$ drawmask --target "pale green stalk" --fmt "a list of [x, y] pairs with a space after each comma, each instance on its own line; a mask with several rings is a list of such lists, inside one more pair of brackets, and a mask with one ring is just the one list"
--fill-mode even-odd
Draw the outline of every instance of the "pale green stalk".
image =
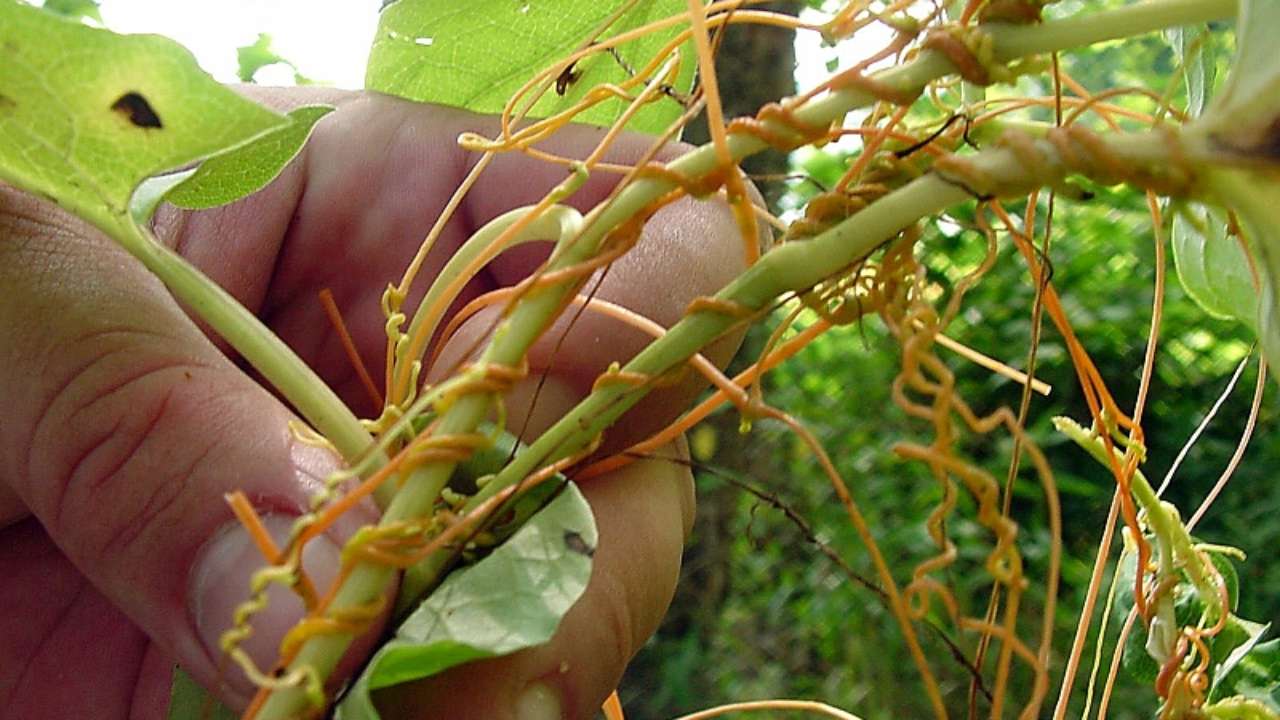
[[372, 439], [356, 417], [328, 386], [278, 337], [233, 297], [176, 253], [160, 243], [149, 232], [125, 216], [121, 216], [116, 228], [103, 228], [167, 286], [176, 298], [207, 323], [276, 388], [318, 432], [325, 436], [347, 462], [353, 462], [370, 447]]
[[[1225, 612], [1220, 596], [1209, 579], [1210, 575], [1188, 532], [1179, 517], [1175, 506], [1161, 501], [1154, 489], [1140, 469], [1135, 469], [1130, 484], [1132, 496], [1145, 513], [1147, 522], [1156, 538], [1160, 556], [1157, 583], [1175, 576], [1176, 562], [1180, 560], [1198, 594], [1205, 606], [1217, 612]], [[1054, 419], [1054, 426], [1105, 466], [1109, 467], [1106, 446], [1100, 438], [1070, 419], [1059, 417]], [[1124, 463], [1124, 455], [1117, 449], [1113, 449], [1115, 460]]]
[[[812, 239], [776, 248], [717, 296], [753, 308], [761, 308], [782, 292], [807, 288], [848, 265], [912, 223], [969, 198], [968, 191], [937, 176], [929, 174], [877, 202], [851, 219]], [[1188, 23], [1201, 22], [1233, 15], [1234, 0], [1165, 0], [1096, 13], [1090, 17], [1021, 28], [994, 28], [997, 59], [1016, 57], [1001, 44], [1006, 37], [1020, 55], [1044, 53]], [[591, 394], [487, 485], [472, 503], [518, 481], [541, 464], [579, 450], [643, 396], [644, 391], [611, 384]], [[550, 326], [564, 302], [584, 281], [579, 279], [559, 285], [529, 289], [498, 327], [479, 364], [518, 365], [536, 339]], [[584, 231], [572, 242], [559, 244], [547, 266], [550, 272], [583, 263], [599, 253], [608, 234], [675, 187], [661, 178], [646, 178], [631, 183], [613, 201], [593, 210], [586, 218]], [[628, 371], [657, 375], [678, 365], [733, 324], [734, 319], [708, 312], [690, 314], [626, 365]], [[429, 510], [453, 470], [454, 462], [432, 462], [414, 470], [384, 516], [383, 524], [420, 516]], [[935, 52], [925, 52], [909, 63], [875, 74], [875, 80], [897, 90], [915, 91], [952, 70], [950, 63]], [[799, 122], [822, 128], [852, 110], [875, 103], [873, 94], [848, 88], [809, 102], [795, 112]], [[360, 564], [343, 585], [332, 607], [339, 610], [364, 605], [385, 592], [393, 572], [384, 566]], [[1046, 178], [1044, 168], [1029, 173], [1008, 150], [995, 150], [972, 161], [1001, 185], [1002, 191], [1025, 191], [1031, 182]], [[289, 669], [312, 668], [325, 679], [353, 637], [336, 634], [308, 639]], [[489, 411], [493, 398], [484, 393], [459, 398], [442, 416], [438, 434], [470, 433]], [[270, 720], [293, 716], [307, 707], [302, 690], [288, 689], [274, 692], [259, 716]], [[667, 166], [693, 180], [717, 168], [716, 149], [706, 145]], [[1129, 151], [1135, 161], [1167, 158], [1161, 138], [1131, 138], [1121, 152]], [[752, 135], [730, 134], [727, 144], [735, 161], [766, 148], [765, 143]]]

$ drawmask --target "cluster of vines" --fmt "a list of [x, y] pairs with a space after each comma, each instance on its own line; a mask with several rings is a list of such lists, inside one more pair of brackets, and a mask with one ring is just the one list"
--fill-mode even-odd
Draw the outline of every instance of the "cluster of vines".
[[[1065, 714], [1118, 515], [1137, 559], [1130, 624], [1168, 625], [1172, 590], [1184, 571], [1207, 608], [1199, 626], [1165, 628], [1165, 660], [1155, 687], [1165, 717], [1191, 717], [1206, 704], [1207, 643], [1227, 622], [1225, 585], [1207, 556], [1141, 475], [1143, 418], [1158, 336], [1161, 291], [1157, 289], [1142, 385], [1131, 410], [1124, 410], [1077, 339], [1050, 278], [1051, 223], [1038, 222], [1039, 194], [1050, 188], [1050, 206], [1088, 198], [1067, 176], [1082, 175], [1104, 184], [1125, 182], [1148, 191], [1154, 227], [1163, 227], [1157, 197], [1196, 194], [1195, 143], [1182, 137], [1169, 94], [1133, 87], [1091, 93], [1062, 70], [1051, 54], [1084, 43], [1230, 15], [1233, 3], [1168, 0], [1157, 11], [1123, 8], [1093, 22], [1044, 21], [1039, 0], [971, 0], [951, 16], [930, 2], [850, 0], [822, 25], [754, 8], [751, 0], [690, 1], [687, 12], [612, 36], [608, 27], [636, 2], [630, 0], [569, 54], [534, 75], [508, 102], [496, 137], [463, 136], [459, 143], [480, 156], [402, 276], [383, 296], [387, 343], [381, 384], [355, 361], [382, 413], [364, 423], [375, 442], [332, 478], [282, 548], [271, 541], [245, 497], [232, 502], [268, 561], [223, 641], [225, 651], [261, 689], [245, 717], [270, 718], [322, 712], [329, 702], [325, 682], [348, 644], [386, 611], [385, 589], [402, 570], [401, 607], [435, 586], [464, 549], [489, 546], [502, 539], [493, 519], [515, 498], [549, 482], [584, 481], [651, 453], [727, 402], [747, 420], [772, 419], [793, 428], [818, 457], [875, 567], [875, 579], [908, 647], [936, 717], [951, 715], [936, 675], [943, 661], [928, 657], [916, 635], [936, 611], [973, 644], [969, 716], [977, 716], [977, 687], [989, 688], [991, 717], [1016, 704], [1023, 718], [1039, 717], [1055, 680], [1050, 658], [1061, 549], [1061, 521], [1052, 471], [1025, 428], [1034, 380], [1035, 343], [1024, 373], [995, 366], [1026, 386], [1020, 408], [981, 413], [955, 391], [955, 375], [936, 351], [965, 297], [994, 261], [1004, 237], [1018, 248], [1037, 291], [1031, 312], [1037, 332], [1044, 311], [1065, 340], [1090, 410], [1093, 429], [1076, 433], [1109, 469], [1117, 488], [1080, 629], [1061, 681], [1056, 717]], [[892, 451], [925, 467], [938, 484], [942, 499], [924, 522], [933, 553], [905, 573], [894, 571], [875, 542], [868, 516], [811, 432], [765, 400], [760, 377], [830, 328], [879, 316], [902, 350], [892, 399], [905, 415], [921, 421], [929, 436], [902, 441]], [[638, 242], [647, 218], [676, 199], [720, 195], [732, 208], [748, 270], [716, 296], [695, 300], [671, 329], [593, 296], [600, 274]], [[598, 376], [589, 398], [467, 494], [449, 485], [456, 466], [495, 442], [505, 426], [501, 396], [530, 373], [527, 352], [561, 314], [602, 313], [656, 337], [644, 352]], [[875, 23], [892, 29], [892, 42], [803, 95], [765, 106], [754, 118], [724, 118], [713, 64], [720, 30], [739, 23], [772, 24], [842, 42]], [[536, 204], [499, 217], [473, 236], [433, 283], [416, 309], [403, 306], [427, 254], [477, 178], [501, 153], [520, 153], [568, 168], [568, 178]], [[828, 142], [846, 134], [860, 134], [863, 147], [836, 186], [810, 202], [802, 218], [786, 223], [753, 204], [739, 160], [768, 146], [785, 150]], [[929, 286], [921, 270], [918, 220], [972, 199], [978, 202], [976, 230], [987, 242], [985, 261], [946, 294]], [[614, 456], [594, 458], [604, 430], [648, 391], [676, 380], [691, 368], [714, 386], [714, 394], [656, 435]], [[575, 105], [550, 117], [524, 120], [538, 98], [576, 83], [575, 64], [674, 25], [683, 30], [622, 83], [592, 86]], [[957, 558], [956, 542], [947, 534], [964, 491], [993, 542], [984, 564], [993, 586], [984, 616], [964, 615], [945, 579]], [[316, 588], [300, 567], [303, 547], [369, 495], [384, 507], [383, 521], [356, 534], [344, 548], [338, 580], [329, 589]], [[258, 668], [240, 647], [271, 583], [287, 585], [301, 597], [308, 615], [283, 639], [276, 668]], [[446, 312], [468, 281], [501, 252], [526, 240], [557, 239], [551, 258], [526, 281], [475, 300], [445, 323]], [[1042, 488], [1052, 542], [1045, 577], [1027, 577], [1009, 499], [1025, 463]], [[654, 102], [680, 102], [683, 112], [641, 161], [624, 167], [602, 160], [633, 114]], [[753, 366], [730, 379], [697, 352], [707, 344], [763, 318], [784, 316]], [[535, 147], [589, 109], [608, 101], [626, 108], [586, 158], [562, 158]], [[431, 386], [420, 379], [442, 373], [428, 347], [450, 337], [465, 319], [492, 305], [502, 308], [489, 342]], [[1014, 453], [1003, 477], [963, 456], [961, 437], [998, 432], [1014, 438]], [[1013, 81], [1021, 74], [1048, 75], [1052, 95], [958, 103], [966, 88]], [[704, 110], [713, 141], [668, 165], [651, 161], [663, 143]], [[585, 216], [560, 204], [592, 173], [622, 176], [611, 196]], [[1053, 125], [1005, 132], [1006, 115], [1035, 106], [1054, 110]], [[701, 80], [692, 96], [672, 88], [680, 63], [697, 62]], [[1035, 676], [1029, 698], [1006, 698], [1015, 662]], [[1148, 96], [1154, 109], [1148, 115], [1111, 102], [1127, 92]], [[1120, 129], [1119, 119], [1151, 129], [1120, 140], [1092, 128]], [[1026, 593], [1042, 597], [1039, 621], [1026, 618]], [[1024, 217], [1013, 218], [1002, 203], [1028, 197]], [[847, 112], [869, 109], [860, 127], [843, 126]], [[691, 40], [696, 59], [679, 52]]]

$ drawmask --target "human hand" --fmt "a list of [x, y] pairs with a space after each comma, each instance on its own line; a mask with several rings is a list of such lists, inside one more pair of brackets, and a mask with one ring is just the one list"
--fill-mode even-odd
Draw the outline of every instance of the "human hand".
[[[240, 488], [281, 535], [337, 460], [296, 440], [287, 426], [292, 414], [201, 332], [154, 277], [101, 234], [29, 196], [0, 187], [0, 524], [0, 718], [164, 718], [172, 667], [177, 662], [234, 706], [244, 706], [251, 689], [231, 664], [220, 662], [217, 640], [260, 562], [222, 498]], [[288, 91], [246, 90], [279, 109], [314, 101], [340, 106], [318, 126], [305, 152], [267, 189], [230, 207], [196, 214], [161, 212], [157, 235], [255, 312], [361, 414], [373, 412], [315, 296], [331, 289], [367, 366], [381, 368], [385, 337], [377, 299], [399, 274], [473, 159], [453, 142], [462, 130], [493, 133], [493, 119], [381, 97], [314, 89]], [[692, 481], [684, 464], [659, 459], [642, 461], [585, 485], [602, 534], [589, 587], [549, 645], [465, 667], [383, 696], [388, 717], [499, 718], [589, 717], [616, 683], [627, 661], [656, 627], [673, 591], [683, 538], [692, 517]], [[715, 291], [741, 269], [733, 223], [724, 205], [685, 201], [656, 214], [638, 247], [609, 270], [598, 294], [669, 325], [691, 298]], [[558, 353], [555, 329], [530, 354], [531, 378], [512, 392], [509, 414], [539, 431], [570, 407], [611, 360], [628, 358], [648, 339], [588, 313], [577, 319]], [[425, 263], [428, 279], [476, 227], [509, 208], [531, 203], [563, 176], [563, 168], [511, 156], [488, 170]], [[697, 389], [687, 382], [646, 399], [610, 436], [611, 447], [638, 439], [667, 423]], [[305, 566], [319, 585], [333, 577], [341, 541], [376, 512], [364, 506], [308, 548]], [[524, 277], [541, 258], [534, 247], [505, 253], [467, 287], [460, 302]], [[281, 634], [300, 616], [301, 606], [277, 595], [248, 648], [261, 665], [270, 666]], [[597, 130], [570, 127], [547, 145], [561, 154], [582, 157], [601, 135]], [[584, 210], [604, 197], [615, 180], [597, 175], [570, 202]], [[638, 158], [648, 141], [631, 137], [620, 142], [612, 160], [624, 162]], [[467, 348], [486, 330], [483, 322], [468, 322], [451, 342]], [[550, 377], [530, 409], [540, 369]], [[730, 347], [711, 352], [725, 361]]]

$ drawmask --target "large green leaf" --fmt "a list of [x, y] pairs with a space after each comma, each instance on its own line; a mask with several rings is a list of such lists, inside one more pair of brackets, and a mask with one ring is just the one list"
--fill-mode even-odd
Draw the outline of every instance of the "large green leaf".
[[1172, 227], [1172, 248], [1178, 275], [1188, 294], [1211, 315], [1239, 320], [1256, 330], [1257, 323], [1258, 293], [1254, 286], [1247, 256], [1238, 239], [1228, 235], [1226, 214], [1215, 208], [1190, 203], [1175, 215]]
[[136, 186], [148, 176], [197, 161], [288, 123], [285, 118], [242, 97], [219, 84], [201, 70], [190, 53], [172, 41], [158, 36], [123, 36], [70, 21], [13, 0], [0, 0], [0, 178], [21, 188], [50, 198], [73, 212], [102, 226], [113, 223], [126, 214], [130, 197]]
[[[366, 78], [367, 88], [424, 102], [440, 103], [488, 113], [500, 112], [516, 90], [541, 69], [547, 68], [592, 40], [599, 41], [659, 19], [681, 13], [686, 7], [684, 0], [640, 0], [601, 33], [601, 28], [621, 3], [596, 0], [470, 0], [466, 2], [442, 2], [438, 0], [400, 0], [384, 8], [371, 52]], [[679, 27], [673, 27], [621, 45], [617, 57], [603, 51], [585, 58], [571, 69], [577, 79], [561, 89], [547, 92], [530, 112], [532, 117], [545, 117], [571, 106], [596, 84], [623, 82], [632, 70], [643, 67], [663, 45], [676, 36]], [[659, 133], [684, 110], [672, 98], [664, 97], [641, 111], [628, 127], [644, 132]], [[621, 100], [611, 99], [578, 116], [578, 121], [600, 125], [612, 124], [626, 107]], [[690, 87], [696, 61], [688, 43], [681, 50], [680, 80], [675, 84], [682, 92]]]
[[367, 720], [379, 717], [370, 696], [371, 690], [427, 677], [470, 660], [504, 655], [549, 641], [564, 615], [584, 591], [591, 572], [591, 558], [598, 539], [590, 508], [575, 485], [568, 484], [562, 494], [534, 516], [504, 544], [479, 563], [451, 576], [400, 625], [394, 638], [377, 652], [338, 709], [341, 720]]

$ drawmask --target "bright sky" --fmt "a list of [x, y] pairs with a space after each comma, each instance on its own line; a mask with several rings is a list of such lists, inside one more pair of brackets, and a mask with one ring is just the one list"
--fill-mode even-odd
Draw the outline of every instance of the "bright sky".
[[[172, 0], [101, 0], [101, 13], [107, 27], [118, 32], [163, 34], [177, 40], [193, 52], [204, 69], [223, 82], [236, 82], [236, 48], [254, 43], [259, 32], [272, 36], [272, 49], [295, 64], [303, 75], [320, 82], [346, 88], [362, 88], [367, 55], [377, 24], [377, 13], [382, 0]], [[796, 43], [797, 81], [803, 91], [830, 75], [829, 67], [848, 67], [890, 39], [887, 29], [877, 34], [877, 25], [860, 32], [858, 43], [847, 42], [835, 47], [823, 46], [816, 33], [799, 32]], [[261, 69], [256, 79], [262, 84], [285, 85], [293, 84], [292, 71], [283, 65]], [[858, 146], [858, 139], [851, 135], [835, 145], [849, 149]], [[801, 17], [812, 22], [824, 19], [821, 14], [807, 8]], [[439, 2], [463, 2], [467, 0], [435, 0]], [[859, 122], [860, 117], [849, 117], [848, 122]]]
[[[376, 25], [380, 0], [223, 0], [211, 3], [204, 0], [102, 0], [101, 11], [107, 27], [119, 32], [149, 32], [171, 36], [192, 51], [205, 69], [220, 80], [230, 82], [236, 80], [236, 48], [253, 43], [259, 32], [271, 34], [274, 50], [294, 63], [305, 76], [341, 87], [358, 88], [363, 87], [363, 71]], [[837, 48], [823, 47], [815, 33], [802, 33], [797, 40], [797, 78], [803, 90], [828, 75], [827, 62], [838, 58], [840, 66], [851, 64], [861, 54], [848, 43]], [[265, 84], [292, 84], [292, 74], [287, 68], [263, 69], [258, 80]], [[806, 9], [805, 19], [819, 19], [818, 14]]]
[[[161, 34], [173, 38], [193, 52], [204, 69], [223, 82], [237, 82], [236, 48], [254, 43], [259, 32], [271, 35], [273, 51], [295, 64], [299, 72], [316, 81], [344, 88], [361, 89], [368, 51], [376, 28], [381, 0], [181, 0], [101, 0], [101, 13], [107, 27], [117, 32]], [[796, 44], [796, 78], [800, 91], [807, 90], [830, 75], [829, 67], [849, 67], [890, 40], [889, 30], [873, 25], [859, 33], [859, 42], [844, 42], [835, 47], [824, 46], [816, 33], [798, 32]], [[256, 81], [269, 85], [293, 85], [293, 71], [283, 65], [260, 69]], [[861, 145], [859, 137], [851, 134], [833, 144], [833, 149], [852, 151]], [[824, 15], [806, 8], [802, 17], [809, 22], [822, 22]], [[863, 115], [855, 112], [845, 119], [848, 126], [861, 122]], [[468, 0], [434, 0], [438, 2], [464, 2]]]
[[[162, 34], [177, 40], [195, 54], [203, 68], [221, 81], [236, 82], [236, 48], [254, 43], [259, 32], [271, 34], [273, 50], [297, 65], [301, 73], [315, 80], [346, 88], [363, 88], [363, 73], [376, 25], [380, 0], [203, 0], [102, 0], [101, 13], [107, 27], [117, 32]], [[257, 77], [262, 84], [292, 84], [292, 72], [282, 67], [264, 69]]]

